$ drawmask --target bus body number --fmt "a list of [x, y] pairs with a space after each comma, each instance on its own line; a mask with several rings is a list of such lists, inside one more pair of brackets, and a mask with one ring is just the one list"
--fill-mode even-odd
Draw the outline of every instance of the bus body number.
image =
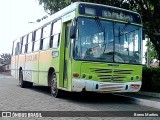
[[37, 61], [37, 55], [28, 55], [30, 56], [26, 56], [26, 61]]

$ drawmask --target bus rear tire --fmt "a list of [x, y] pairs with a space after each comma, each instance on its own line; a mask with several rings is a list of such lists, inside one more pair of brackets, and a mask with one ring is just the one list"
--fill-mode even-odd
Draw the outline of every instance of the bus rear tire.
[[27, 88], [31, 88], [33, 85], [33, 83], [32, 82], [24, 81], [28, 83], [26, 83], [27, 85], [26, 86]]
[[63, 91], [57, 88], [57, 80], [56, 73], [54, 72], [52, 73], [51, 82], [51, 86], [50, 87], [51, 91], [51, 95], [55, 97], [55, 98], [59, 98], [62, 97]]
[[24, 81], [23, 79], [23, 75], [22, 71], [20, 71], [19, 76], [19, 86], [22, 88], [30, 88], [34, 85], [33, 84], [32, 82]]
[[23, 75], [22, 71], [20, 71], [19, 76], [19, 85], [21, 88], [25, 88], [26, 87], [26, 83], [23, 79]]

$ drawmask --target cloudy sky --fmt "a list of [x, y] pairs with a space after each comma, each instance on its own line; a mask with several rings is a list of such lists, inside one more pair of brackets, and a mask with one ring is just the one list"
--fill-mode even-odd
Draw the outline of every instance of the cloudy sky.
[[38, 2], [38, 0], [0, 0], [0, 54], [5, 53], [11, 53], [12, 47], [12, 43], [14, 39], [15, 39], [25, 31], [35, 25], [37, 23], [29, 23], [32, 22], [36, 22], [37, 19], [41, 18], [46, 15], [46, 14], [43, 9], [43, 6], [40, 6]]

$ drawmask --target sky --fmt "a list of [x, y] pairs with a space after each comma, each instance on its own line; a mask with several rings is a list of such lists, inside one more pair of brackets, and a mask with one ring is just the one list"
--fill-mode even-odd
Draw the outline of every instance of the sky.
[[5, 53], [11, 53], [12, 51], [12, 46], [13, 40], [14, 40], [24, 33], [26, 30], [30, 28], [36, 24], [36, 20], [41, 18], [46, 15], [48, 14], [46, 13], [45, 13], [42, 5], [40, 6], [38, 2], [38, 0], [0, 0], [0, 54]]

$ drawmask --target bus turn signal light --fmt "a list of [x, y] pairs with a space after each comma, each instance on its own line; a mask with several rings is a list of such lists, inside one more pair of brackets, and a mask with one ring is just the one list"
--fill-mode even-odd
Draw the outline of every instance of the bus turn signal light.
[[79, 76], [79, 74], [77, 73], [73, 73], [73, 77], [76, 78], [80, 77]]
[[138, 84], [131, 84], [131, 88], [135, 89], [139, 89], [140, 85]]

